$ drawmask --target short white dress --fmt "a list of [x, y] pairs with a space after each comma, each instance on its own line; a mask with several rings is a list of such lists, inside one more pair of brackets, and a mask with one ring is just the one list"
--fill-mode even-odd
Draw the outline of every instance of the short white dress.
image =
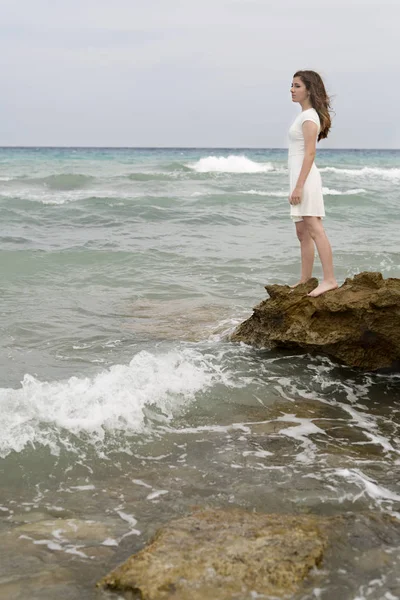
[[[296, 185], [301, 169], [304, 157], [305, 146], [302, 125], [306, 120], [310, 120], [314, 122], [318, 125], [318, 135], [321, 128], [319, 116], [314, 107], [303, 111], [298, 115], [289, 129], [288, 138], [288, 164], [290, 187], [290, 194], [292, 193]], [[314, 162], [306, 179], [303, 189], [301, 204], [294, 205], [290, 205], [290, 216], [294, 222], [302, 221], [304, 216], [315, 216], [323, 218], [325, 215], [324, 203], [322, 189], [322, 183], [320, 173]]]

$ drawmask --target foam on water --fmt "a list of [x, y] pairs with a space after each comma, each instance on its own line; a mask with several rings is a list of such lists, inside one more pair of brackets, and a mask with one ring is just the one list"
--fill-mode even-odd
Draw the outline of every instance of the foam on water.
[[314, 424], [311, 419], [295, 417], [297, 416], [290, 414], [277, 418], [276, 421], [286, 421], [300, 423], [295, 426], [280, 430], [280, 434], [290, 437], [300, 442], [304, 450], [296, 455], [296, 461], [308, 463], [314, 461], [316, 446], [308, 437], [310, 434], [325, 434], [325, 432]]
[[341, 191], [342, 190], [331, 189], [323, 186], [322, 191], [324, 195], [353, 195], [366, 193], [366, 190], [362, 188], [359, 188]]
[[[95, 203], [97, 201], [102, 203], [106, 203], [111, 200], [120, 200], [120, 203], [110, 203], [109, 206], [124, 205], [124, 201], [143, 199], [143, 194], [136, 191], [134, 187], [129, 191], [122, 191], [118, 189], [103, 189], [97, 188], [81, 190], [57, 190], [49, 191], [44, 189], [43, 191], [31, 190], [30, 189], [12, 192], [8, 194], [0, 194], [0, 200], [16, 200], [36, 202], [46, 205], [62, 205], [79, 201]], [[146, 195], [146, 201], [154, 198], [158, 200], [159, 196]], [[174, 196], [163, 193], [161, 197], [174, 199]]]
[[400, 495], [397, 494], [379, 485], [366, 475], [359, 469], [336, 469], [336, 474], [357, 485], [361, 489], [360, 496], [365, 494], [374, 500], [382, 501], [383, 500], [400, 501]]
[[193, 400], [195, 394], [211, 386], [222, 379], [226, 380], [227, 375], [221, 373], [219, 367], [213, 364], [212, 359], [191, 348], [182, 348], [158, 355], [144, 351], [137, 353], [128, 365], [116, 365], [92, 378], [71, 377], [68, 381], [44, 382], [30, 375], [25, 375], [20, 389], [0, 389], [0, 408], [3, 423], [0, 434], [0, 456], [5, 457], [12, 451], [20, 452], [26, 446], [39, 444], [48, 445], [53, 453], [59, 452], [63, 432], [79, 435], [84, 433], [93, 444], [104, 441], [106, 432], [138, 432], [146, 429], [146, 408], [154, 407], [162, 420], [168, 420], [184, 404]]
[[320, 172], [329, 172], [334, 173], [339, 175], [343, 175], [355, 177], [369, 178], [381, 178], [391, 180], [396, 180], [400, 179], [400, 168], [391, 168], [369, 167], [363, 167], [359, 169], [353, 169], [334, 167], [329, 166], [320, 168], [319, 169]]
[[379, 577], [375, 577], [369, 581], [365, 584], [361, 585], [357, 592], [357, 594], [354, 598], [354, 600], [399, 600], [399, 595], [394, 595], [389, 591], [383, 592], [382, 589], [387, 583], [387, 577], [383, 575]]
[[270, 162], [264, 163], [258, 163], [249, 159], [242, 155], [230, 155], [226, 157], [209, 156], [201, 159], [193, 164], [189, 164], [188, 167], [199, 173], [215, 172], [226, 173], [264, 173], [274, 171], [274, 167]]
[[250, 195], [264, 196], [273, 197], [287, 197], [288, 195], [288, 191], [274, 191], [276, 190], [270, 191], [260, 191], [252, 189], [247, 191], [242, 191], [239, 193]]
[[[322, 190], [324, 195], [350, 195], [361, 194], [366, 193], [366, 190], [362, 188], [351, 189], [342, 191], [341, 190], [331, 189], [327, 187], [323, 187]], [[277, 197], [288, 197], [288, 191], [280, 191], [276, 190], [270, 191], [260, 191], [252, 189], [251, 190], [239, 192], [243, 194], [254, 195], [266, 196]]]
[[[370, 442], [382, 447], [385, 452], [392, 452], [396, 454], [400, 454], [400, 449], [394, 447], [387, 438], [378, 433], [378, 424], [375, 417], [362, 412], [350, 406], [343, 405], [343, 409], [351, 416], [356, 426], [364, 430], [364, 434], [372, 441]], [[382, 417], [380, 420], [385, 421]]]

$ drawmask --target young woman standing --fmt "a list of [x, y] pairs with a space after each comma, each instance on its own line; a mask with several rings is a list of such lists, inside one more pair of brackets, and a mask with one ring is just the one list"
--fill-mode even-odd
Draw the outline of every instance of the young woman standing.
[[288, 161], [290, 184], [290, 192], [289, 201], [291, 206], [290, 215], [294, 222], [301, 249], [301, 273], [300, 280], [291, 288], [309, 280], [312, 276], [314, 257], [314, 243], [317, 248], [323, 271], [323, 281], [312, 291], [307, 295], [315, 297], [338, 287], [334, 274], [331, 247], [322, 223], [322, 219], [325, 215], [321, 178], [320, 173], [314, 162], [317, 141], [327, 137], [331, 124], [331, 120], [329, 112], [330, 100], [326, 92], [324, 84], [319, 74], [314, 71], [305, 70], [294, 73], [291, 89], [292, 101], [300, 104], [302, 110], [293, 123], [289, 130], [289, 140]]

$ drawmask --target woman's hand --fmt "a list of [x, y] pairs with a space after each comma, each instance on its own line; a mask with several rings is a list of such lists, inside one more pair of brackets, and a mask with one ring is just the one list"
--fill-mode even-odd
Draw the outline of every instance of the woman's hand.
[[303, 188], [298, 186], [296, 186], [289, 198], [289, 203], [292, 205], [296, 205], [301, 203]]

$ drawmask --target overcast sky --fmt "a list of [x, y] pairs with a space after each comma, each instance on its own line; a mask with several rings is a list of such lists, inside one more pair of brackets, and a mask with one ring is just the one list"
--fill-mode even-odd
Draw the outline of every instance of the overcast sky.
[[399, 0], [223, 0], [0, 0], [0, 47], [1, 93], [0, 145], [254, 147], [287, 147], [287, 129], [301, 108], [290, 100], [290, 89], [293, 73], [299, 69], [312, 69], [321, 73], [336, 112], [329, 138], [320, 143], [319, 148], [400, 148], [400, 95], [399, 42], [400, 4]]

